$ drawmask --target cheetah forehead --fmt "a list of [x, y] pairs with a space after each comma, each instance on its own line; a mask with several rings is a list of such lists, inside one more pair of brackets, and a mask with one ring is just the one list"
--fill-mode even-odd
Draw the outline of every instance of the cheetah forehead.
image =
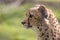
[[30, 8], [30, 10], [35, 10], [39, 8], [40, 7], [34, 7]]
[[39, 5], [34, 5], [36, 6], [29, 9], [31, 10], [36, 10], [42, 5], [37, 4]]

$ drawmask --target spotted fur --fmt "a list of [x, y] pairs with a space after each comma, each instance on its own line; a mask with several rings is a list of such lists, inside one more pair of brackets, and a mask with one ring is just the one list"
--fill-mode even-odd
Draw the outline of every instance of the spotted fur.
[[60, 40], [60, 26], [57, 19], [56, 18], [53, 12], [48, 8], [43, 5], [37, 5], [33, 7], [27, 10], [29, 11], [26, 12], [26, 16], [22, 23], [26, 28], [31, 28], [36, 32], [37, 36], [37, 40]]

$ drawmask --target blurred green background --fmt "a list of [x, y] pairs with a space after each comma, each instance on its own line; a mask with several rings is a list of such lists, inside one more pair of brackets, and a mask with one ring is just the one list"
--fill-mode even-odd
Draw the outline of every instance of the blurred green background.
[[[9, 0], [8, 3], [4, 2], [6, 3], [2, 2], [0, 5], [0, 40], [36, 40], [36, 35], [34, 31], [30, 29], [26, 29], [22, 26], [21, 22], [25, 15], [26, 10], [28, 9], [37, 3], [39, 3], [37, 2], [33, 3], [32, 1], [29, 1], [25, 3], [25, 1], [21, 3], [23, 4], [18, 3], [20, 4], [18, 5], [14, 3], [9, 3]], [[53, 2], [51, 3], [53, 4], [52, 7], [51, 4], [46, 4], [46, 7], [47, 5], [50, 9], [51, 8], [51, 11], [52, 9], [55, 14], [58, 20], [60, 21], [60, 9], [58, 4], [57, 4]], [[50, 1], [46, 1], [48, 2], [42, 1], [40, 1], [40, 2], [46, 2], [42, 4], [49, 3], [50, 3]], [[55, 6], [54, 4], [56, 4]], [[29, 4], [29, 2], [30, 2], [30, 3]], [[13, 4], [13, 5], [12, 6], [12, 4]], [[50, 5], [50, 6], [49, 7], [49, 5]]]

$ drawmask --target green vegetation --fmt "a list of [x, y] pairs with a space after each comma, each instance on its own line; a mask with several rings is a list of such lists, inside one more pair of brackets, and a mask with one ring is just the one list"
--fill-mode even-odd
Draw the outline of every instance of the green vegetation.
[[[32, 7], [31, 4], [24, 4], [26, 5], [22, 5], [19, 7], [15, 7], [11, 9], [10, 8], [7, 12], [6, 10], [8, 9], [4, 10], [6, 9], [3, 10], [4, 7], [7, 7], [5, 5], [1, 5], [0, 8], [0, 40], [36, 40], [36, 37], [35, 32], [30, 29], [26, 29], [22, 26], [21, 22], [25, 14], [25, 11], [30, 7]], [[59, 19], [60, 15], [60, 11], [58, 10], [53, 10], [56, 15], [56, 16], [60, 21], [60, 17]]]

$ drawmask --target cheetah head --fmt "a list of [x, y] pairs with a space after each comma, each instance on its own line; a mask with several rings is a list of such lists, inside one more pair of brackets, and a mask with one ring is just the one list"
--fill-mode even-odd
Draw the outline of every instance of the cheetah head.
[[26, 13], [26, 16], [22, 22], [23, 25], [28, 28], [32, 28], [34, 26], [40, 26], [43, 22], [44, 24], [44, 19], [47, 19], [48, 18], [48, 14], [46, 8], [42, 5], [36, 5], [36, 6], [29, 9], [28, 10]]

